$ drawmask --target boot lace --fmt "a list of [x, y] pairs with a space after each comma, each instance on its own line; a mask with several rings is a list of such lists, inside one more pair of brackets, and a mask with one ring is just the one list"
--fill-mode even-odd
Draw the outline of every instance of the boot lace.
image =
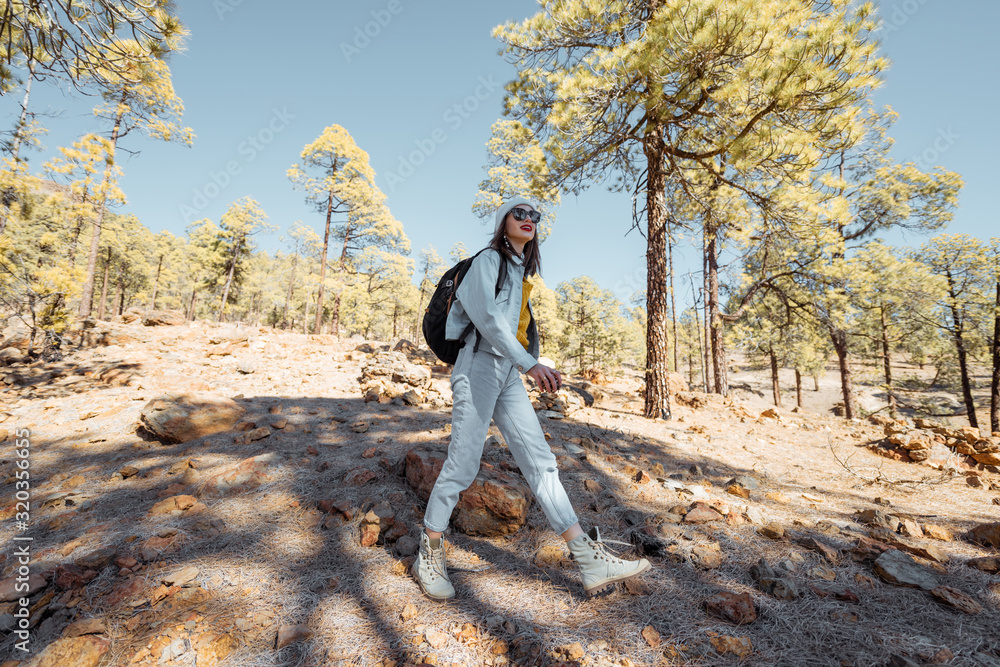
[[608, 540], [600, 539], [594, 540], [592, 539], [597, 557], [604, 560], [620, 565], [624, 564], [624, 560], [616, 555], [615, 553], [606, 547], [605, 542], [627, 546], [632, 546], [628, 543], [614, 540]]
[[425, 563], [429, 572], [431, 580], [433, 580], [440, 576], [444, 578], [446, 570], [446, 561], [444, 551], [444, 546], [442, 543], [436, 550], [427, 544]]
[[600, 532], [595, 529], [592, 535], [587, 535], [587, 537], [594, 546], [594, 551], [597, 558], [608, 561], [617, 565], [624, 565], [625, 561], [617, 556], [614, 552], [607, 548], [606, 543], [615, 544], [620, 544], [627, 547], [633, 546], [627, 542], [620, 542], [617, 540], [606, 540], [601, 536]]

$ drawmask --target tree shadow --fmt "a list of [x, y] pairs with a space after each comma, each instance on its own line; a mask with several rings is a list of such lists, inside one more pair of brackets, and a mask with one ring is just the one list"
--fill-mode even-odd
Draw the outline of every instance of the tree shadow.
[[[704, 664], [733, 664], [736, 658], [712, 650], [706, 632], [749, 636], [757, 653], [776, 665], [859, 663], [887, 659], [889, 649], [864, 641], [871, 623], [899, 636], [928, 631], [920, 610], [927, 598], [918, 592], [898, 593], [910, 605], [879, 607], [893, 597], [876, 586], [862, 622], [803, 635], [800, 623], [828, 611], [829, 602], [808, 598], [783, 606], [755, 590], [745, 565], [774, 550], [749, 527], [683, 526], [677, 542], [718, 541], [731, 560], [718, 569], [694, 567], [686, 548], [651, 558], [655, 569], [643, 578], [649, 588], [636, 596], [617, 590], [602, 598], [586, 598], [573, 567], [539, 567], [529, 554], [554, 538], [536, 504], [532, 506], [528, 526], [509, 538], [483, 538], [450, 533], [447, 539], [492, 567], [482, 573], [454, 572], [459, 598], [442, 606], [424, 599], [391, 546], [361, 548], [358, 531], [365, 511], [387, 501], [412, 538], [418, 535], [423, 503], [400, 474], [401, 462], [410, 447], [441, 443], [447, 411], [316, 396], [295, 398], [261, 395], [237, 400], [248, 411], [242, 420], [270, 428], [270, 436], [245, 441], [246, 431], [227, 431], [182, 444], [164, 444], [137, 428], [123, 433], [109, 426], [117, 416], [92, 417], [87, 424], [108, 439], [83, 444], [80, 437], [48, 437], [38, 417], [15, 417], [13, 421], [33, 422], [31, 525], [17, 535], [32, 538], [32, 572], [45, 574], [47, 586], [30, 596], [33, 655], [55, 641], [72, 619], [102, 617], [112, 642], [109, 665], [126, 664], [149, 644], [151, 663], [165, 655], [190, 656], [208, 632], [230, 633], [238, 647], [223, 664], [284, 665], [412, 662], [431, 653], [453, 661], [468, 661], [506, 646], [506, 659], [523, 665], [555, 661], [559, 647], [578, 641], [591, 657], [631, 656], [637, 663], [664, 655], [665, 646], [689, 646], [677, 655]], [[643, 525], [656, 526], [683, 498], [663, 491], [637, 498], [624, 466], [646, 469], [658, 462], [669, 475], [700, 466], [699, 479], [718, 487], [731, 475], [752, 473], [716, 458], [679, 451], [667, 438], [636, 439], [621, 431], [567, 419], [543, 424], [555, 448], [573, 434], [588, 434], [598, 447], [580, 458], [562, 452], [563, 480], [585, 527], [599, 524], [605, 537], [627, 538]], [[736, 629], [704, 613], [701, 601], [718, 590], [751, 591], [763, 614], [757, 624]], [[258, 456], [261, 478], [220, 494], [207, 493], [205, 484], [214, 474]], [[273, 644], [279, 623], [307, 625], [314, 634], [277, 651]], [[988, 637], [996, 630], [984, 617], [935, 632], [946, 642], [962, 632]], [[163, 499], [193, 495], [205, 505], [162, 515], [149, 513]], [[111, 406], [126, 390], [99, 384], [87, 389], [104, 396], [78, 408], [91, 412]], [[197, 586], [163, 586], [161, 581], [187, 565], [198, 567]], [[85, 557], [102, 546], [115, 547], [118, 563], [88, 567]], [[5, 450], [3, 498], [14, 498], [12, 445]], [[468, 622], [476, 627], [475, 642], [456, 639], [451, 625]], [[15, 567], [13, 531], [3, 537], [8, 576]], [[321, 501], [347, 503], [350, 519], [320, 509]], [[447, 636], [438, 649], [427, 645], [426, 627], [440, 628]], [[0, 643], [0, 655], [22, 659], [10, 633]], [[639, 635], [651, 625], [667, 640], [655, 648]], [[504, 446], [485, 453], [492, 462], [514, 461]], [[829, 490], [845, 502], [869, 505], [868, 497]], [[69, 399], [77, 392], [45, 394], [41, 384], [32, 399]], [[418, 607], [417, 619], [401, 618], [406, 602]], [[595, 496], [583, 484], [590, 479], [609, 493]], [[119, 572], [129, 557], [140, 561], [131, 574]], [[799, 488], [771, 479], [771, 487], [788, 491]], [[368, 421], [368, 431], [354, 432], [352, 422]]]

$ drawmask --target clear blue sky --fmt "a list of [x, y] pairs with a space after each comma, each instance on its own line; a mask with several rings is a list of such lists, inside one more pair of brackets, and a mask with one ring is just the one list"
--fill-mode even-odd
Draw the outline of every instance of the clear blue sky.
[[[370, 158], [393, 215], [403, 223], [416, 260], [419, 250], [433, 244], [444, 258], [456, 240], [473, 249], [484, 246], [490, 229], [471, 214], [492, 123], [502, 116], [503, 83], [513, 77], [513, 68], [501, 59], [490, 29], [508, 20], [520, 20], [538, 11], [537, 2], [514, 0], [498, 3], [392, 1], [265, 3], [260, 0], [178, 0], [179, 15], [191, 32], [186, 51], [171, 58], [173, 82], [186, 107], [184, 121], [197, 135], [192, 148], [129, 136], [121, 145], [139, 153], [123, 160], [122, 186], [130, 202], [122, 211], [135, 213], [147, 227], [183, 235], [188, 222], [205, 217], [218, 220], [231, 201], [250, 194], [282, 231], [260, 239], [260, 247], [271, 252], [283, 246], [278, 238], [297, 219], [322, 232], [322, 220], [291, 187], [285, 173], [304, 147], [332, 123], [344, 126]], [[994, 33], [1000, 22], [1000, 4], [962, 0], [882, 0], [883, 51], [893, 62], [875, 102], [890, 105], [901, 115], [894, 128], [896, 158], [926, 160], [961, 173], [966, 183], [951, 231], [986, 237], [1000, 235], [990, 183], [998, 181], [1000, 142], [993, 126], [1000, 103]], [[543, 276], [549, 286], [585, 273], [624, 301], [644, 285], [644, 240], [635, 230], [626, 236], [631, 217], [630, 199], [596, 186], [581, 197], [565, 197], [551, 235], [543, 246]], [[62, 92], [49, 85], [36, 85], [34, 110], [62, 111], [60, 117], [41, 120], [51, 131], [42, 139], [48, 150], [32, 157], [35, 165], [85, 132], [102, 129], [89, 113], [95, 100]], [[387, 176], [423, 141], [426, 148], [435, 130], [443, 139], [409, 177], [391, 187]], [[15, 102], [12, 95], [1, 103], [7, 127], [13, 123]], [[924, 238], [898, 236], [891, 242], [920, 244]], [[373, 38], [355, 41], [366, 25]], [[233, 163], [240, 173], [221, 177]], [[685, 250], [693, 265], [698, 254]]]

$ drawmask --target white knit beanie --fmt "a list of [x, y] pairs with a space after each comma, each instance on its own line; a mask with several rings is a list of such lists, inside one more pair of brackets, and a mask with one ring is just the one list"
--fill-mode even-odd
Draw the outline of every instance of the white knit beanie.
[[537, 206], [531, 201], [522, 197], [514, 197], [501, 204], [496, 213], [496, 222], [495, 231], [499, 230], [504, 221], [505, 218], [512, 208], [523, 204], [531, 206], [533, 209], [537, 211]]

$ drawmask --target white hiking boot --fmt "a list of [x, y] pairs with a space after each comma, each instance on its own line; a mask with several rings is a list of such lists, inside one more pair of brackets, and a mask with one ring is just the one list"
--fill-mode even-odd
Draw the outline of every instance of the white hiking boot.
[[418, 555], [411, 568], [411, 573], [425, 594], [432, 599], [441, 601], [446, 600], [455, 596], [455, 591], [447, 574], [445, 552], [442, 537], [437, 549], [432, 548], [428, 536], [422, 530]]
[[[617, 557], [607, 550], [597, 527], [593, 527], [588, 534], [581, 535], [568, 542], [567, 545], [580, 569], [584, 589], [588, 596], [592, 596], [608, 588], [615, 583], [633, 577], [650, 569], [650, 563], [645, 559], [634, 561], [624, 560]], [[617, 544], [627, 544], [625, 543], [608, 540]]]

